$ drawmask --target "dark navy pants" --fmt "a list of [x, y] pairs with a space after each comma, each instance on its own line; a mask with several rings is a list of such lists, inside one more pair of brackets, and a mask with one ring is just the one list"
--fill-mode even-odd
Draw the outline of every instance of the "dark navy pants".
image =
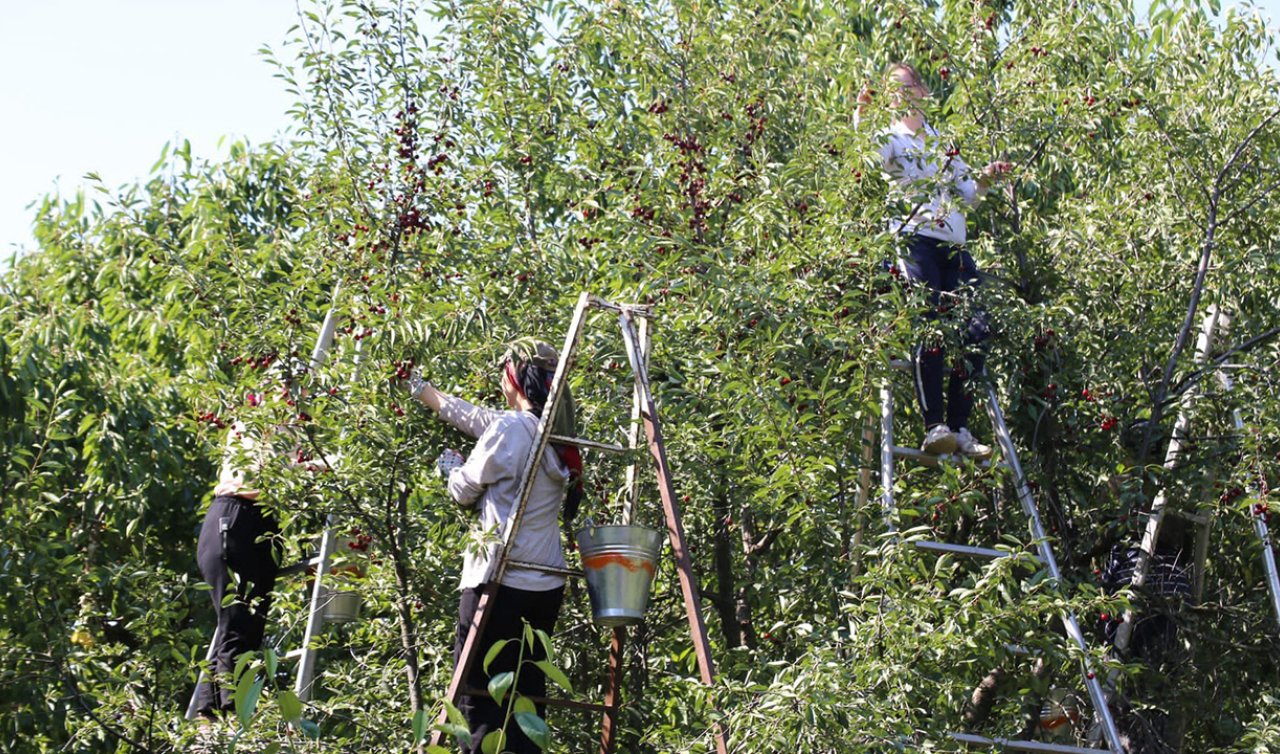
[[[991, 335], [986, 312], [973, 311], [966, 323], [962, 339], [965, 353], [953, 363], [944, 403], [944, 377], [945, 351], [941, 344], [917, 344], [914, 355], [915, 370], [914, 379], [916, 391], [927, 429], [944, 422], [954, 431], [966, 425], [972, 411], [973, 399], [968, 377], [982, 372], [985, 366], [985, 353], [977, 346]], [[976, 265], [968, 251], [961, 246], [920, 235], [913, 235], [906, 239], [906, 255], [903, 260], [909, 279], [925, 284], [928, 290], [929, 308], [924, 317], [931, 321], [947, 316], [959, 303], [958, 297], [978, 286], [980, 281]]]
[[[220, 496], [213, 499], [202, 526], [197, 547], [197, 561], [204, 580], [212, 586], [211, 596], [219, 630], [219, 639], [213, 661], [214, 677], [197, 688], [197, 712], [207, 716], [216, 711], [231, 711], [234, 707], [234, 680], [230, 676], [240, 655], [260, 648], [278, 569], [276, 533], [279, 529], [274, 519], [263, 512], [255, 501], [234, 496]], [[236, 597], [224, 606], [228, 594]]]
[[[486, 689], [491, 676], [517, 669], [524, 622], [549, 634], [553, 632], [563, 598], [564, 587], [546, 591], [531, 591], [500, 585], [494, 600], [488, 605], [489, 616], [476, 658], [469, 671], [465, 685], [478, 689]], [[501, 728], [505, 717], [504, 710], [491, 697], [466, 695], [460, 698], [458, 707], [467, 720], [472, 733], [471, 746], [463, 748], [463, 754], [479, 754], [484, 736]], [[532, 663], [547, 658], [539, 641], [533, 648], [525, 647], [524, 666], [520, 668], [517, 689], [525, 696], [546, 697], [546, 675]], [[464, 589], [459, 599], [459, 618], [454, 648], [454, 661], [458, 662], [484, 586]], [[503, 751], [518, 754], [540, 754], [540, 748], [524, 734], [513, 718], [507, 730], [507, 741]], [[494, 644], [505, 639], [511, 639], [490, 663], [487, 673], [482, 660]], [[546, 720], [545, 704], [536, 704], [538, 715]]]

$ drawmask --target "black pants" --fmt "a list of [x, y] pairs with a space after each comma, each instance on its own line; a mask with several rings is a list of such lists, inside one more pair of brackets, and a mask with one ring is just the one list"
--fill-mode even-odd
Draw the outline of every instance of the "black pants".
[[[274, 519], [264, 513], [254, 501], [233, 496], [219, 496], [213, 500], [203, 523], [197, 546], [197, 561], [204, 580], [212, 586], [211, 594], [219, 631], [219, 639], [214, 651], [213, 670], [215, 676], [197, 689], [197, 712], [207, 716], [216, 711], [231, 711], [234, 707], [234, 688], [232, 675], [238, 655], [260, 648], [278, 568], [276, 535], [279, 529]], [[224, 606], [224, 599], [232, 592], [236, 598]]]
[[[963, 358], [957, 360], [951, 370], [944, 403], [943, 379], [945, 352], [941, 345], [917, 345], [914, 356], [915, 368], [915, 387], [927, 429], [944, 422], [954, 431], [966, 426], [973, 407], [973, 397], [969, 382], [969, 376], [981, 373], [985, 365], [985, 355], [981, 349], [973, 348], [990, 336], [986, 313], [978, 311], [969, 318], [962, 340], [966, 352]], [[906, 271], [910, 279], [924, 283], [929, 291], [929, 309], [925, 316], [927, 320], [936, 320], [941, 313], [950, 311], [957, 303], [953, 296], [943, 300], [942, 293], [953, 293], [979, 284], [977, 269], [972, 257], [963, 247], [920, 235], [913, 235], [907, 241]]]
[[[528, 591], [500, 585], [496, 597], [488, 606], [489, 617], [476, 658], [468, 674], [466, 685], [478, 689], [486, 689], [490, 677], [506, 671], [516, 671], [524, 622], [549, 634], [553, 632], [563, 598], [563, 587], [547, 591]], [[479, 754], [484, 736], [503, 726], [506, 698], [502, 707], [486, 696], [461, 696], [458, 706], [466, 718], [472, 732], [471, 745], [463, 748], [463, 754]], [[547, 659], [540, 642], [535, 641], [533, 648], [524, 647], [525, 664], [520, 670], [516, 689], [525, 696], [546, 696], [546, 675], [531, 662]], [[484, 587], [463, 589], [459, 602], [459, 620], [454, 648], [454, 660], [456, 666]], [[541, 750], [520, 729], [513, 717], [507, 731], [507, 742], [503, 751], [518, 754], [538, 754]], [[491, 646], [504, 639], [515, 639], [503, 648], [485, 671], [483, 661]], [[537, 704], [538, 715], [546, 720], [545, 704]]]

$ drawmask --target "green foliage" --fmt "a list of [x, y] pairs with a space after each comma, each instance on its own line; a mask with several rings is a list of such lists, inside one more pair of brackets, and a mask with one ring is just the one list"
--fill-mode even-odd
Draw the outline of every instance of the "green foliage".
[[[660, 567], [649, 621], [628, 639], [620, 751], [707, 751], [718, 718], [740, 752], [952, 751], [973, 687], [997, 666], [1005, 675], [982, 731], [1015, 736], [1050, 685], [1077, 686], [1078, 655], [1052, 624], [1065, 606], [1085, 616], [1170, 609], [1136, 596], [1103, 597], [1092, 579], [1111, 546], [1143, 525], [1142, 510], [1163, 485], [1174, 507], [1212, 512], [1215, 530], [1202, 601], [1180, 611], [1177, 658], [1094, 662], [1119, 671], [1137, 721], [1183, 717], [1182, 749], [1201, 752], [1280, 749], [1274, 718], [1277, 637], [1243, 498], [1222, 492], [1276, 478], [1276, 254], [1277, 77], [1259, 63], [1274, 35], [1251, 15], [1162, 2], [1141, 22], [1126, 2], [942, 3], [561, 2], [363, 3], [322, 0], [306, 7], [283, 49], [267, 53], [298, 100], [289, 144], [235, 147], [224, 163], [199, 163], [186, 144], [165, 151], [145, 183], [44, 202], [36, 231], [41, 247], [4, 274], [0, 318], [0, 600], [0, 751], [187, 751], [195, 731], [178, 723], [208, 637], [212, 611], [192, 567], [197, 524], [212, 485], [225, 426], [290, 427], [317, 471], [271, 472], [263, 483], [296, 560], [328, 514], [372, 537], [363, 622], [325, 630], [315, 698], [306, 704], [275, 685], [270, 663], [299, 642], [305, 597], [298, 581], [281, 581], [268, 650], [239, 676], [237, 750], [382, 752], [423, 746], [451, 667], [456, 576], [467, 523], [431, 473], [431, 457], [465, 441], [391, 387], [396, 370], [412, 365], [443, 388], [482, 404], [497, 400], [492, 360], [517, 335], [560, 341], [578, 291], [655, 304], [653, 378], [722, 679], [712, 692], [698, 685], [671, 562]], [[970, 214], [971, 248], [989, 276], [982, 298], [998, 325], [990, 366], [1067, 577], [1060, 594], [1021, 556], [976, 569], [883, 538], [877, 495], [858, 496], [863, 439], [888, 362], [911, 348], [919, 300], [881, 268], [897, 254], [884, 228], [887, 189], [877, 164], [876, 133], [891, 116], [881, 96], [855, 126], [854, 97], [893, 59], [916, 62], [934, 91], [931, 119], [955, 138], [969, 164], [1010, 159], [1015, 176]], [[997, 472], [915, 469], [896, 480], [902, 535], [1027, 548], [1029, 535]], [[621, 442], [631, 400], [620, 343], [605, 319], [589, 332], [571, 380], [586, 437]], [[565, 693], [600, 698], [605, 655], [579, 586], [570, 586], [547, 674]], [[551, 751], [585, 751], [598, 737], [598, 718], [561, 710], [547, 724], [499, 677], [492, 680], [517, 725]], [[1210, 303], [1231, 309], [1236, 389], [1216, 392], [1194, 363], [1193, 328]], [[588, 515], [613, 518], [624, 486], [622, 460], [588, 456]], [[1205, 387], [1192, 412], [1195, 441], [1175, 469], [1157, 466], [1181, 396]], [[340, 333], [324, 366], [303, 369], [322, 316], [333, 307]], [[910, 444], [912, 408], [902, 385], [898, 427]], [[1252, 430], [1240, 439], [1225, 432], [1232, 407]]]

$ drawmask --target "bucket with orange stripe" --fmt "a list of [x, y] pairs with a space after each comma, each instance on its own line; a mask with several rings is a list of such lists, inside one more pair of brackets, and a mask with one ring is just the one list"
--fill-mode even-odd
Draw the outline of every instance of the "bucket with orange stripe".
[[629, 525], [595, 526], [589, 525], [578, 532], [577, 538], [595, 622], [606, 627], [633, 625], [643, 621], [662, 543], [662, 532], [648, 527]]

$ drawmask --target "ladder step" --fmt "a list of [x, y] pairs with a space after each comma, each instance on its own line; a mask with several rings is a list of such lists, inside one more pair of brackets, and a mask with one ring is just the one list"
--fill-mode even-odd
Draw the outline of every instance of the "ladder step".
[[582, 571], [578, 569], [563, 568], [528, 562], [512, 559], [508, 560], [509, 567], [516, 567], [529, 570], [575, 578], [580, 578], [584, 575]]
[[303, 648], [297, 648], [287, 652], [280, 658], [287, 661], [296, 659], [301, 657], [306, 650]]
[[997, 737], [993, 738], [971, 734], [959, 733], [948, 734], [956, 741], [967, 744], [987, 747], [998, 746], [1010, 751], [1043, 752], [1059, 752], [1067, 754], [1096, 754], [1103, 749], [1081, 747], [1062, 744], [1056, 744], [1033, 741], [1012, 740]]
[[[545, 704], [549, 706], [585, 710], [599, 712], [607, 712], [611, 709], [608, 705], [601, 703], [588, 702], [562, 698], [554, 698], [542, 696], [529, 696], [524, 697], [536, 704]], [[461, 693], [468, 696], [491, 697], [486, 689], [477, 689], [473, 687], [465, 687]]]
[[1167, 510], [1169, 514], [1190, 522], [1203, 526], [1208, 524], [1210, 520], [1209, 516], [1204, 514], [1178, 510]]
[[627, 453], [631, 449], [621, 445], [600, 442], [584, 439], [552, 434], [550, 438], [551, 442], [570, 445], [619, 454]]
[[925, 540], [914, 540], [910, 542], [918, 549], [933, 552], [951, 554], [981, 559], [995, 559], [1007, 557], [1013, 553], [1005, 551], [974, 546], [961, 545]]
[[299, 562], [280, 568], [276, 576], [290, 576], [305, 572], [308, 568], [318, 567], [320, 564], [320, 559], [318, 555], [312, 555]]
[[904, 359], [891, 359], [889, 364], [892, 369], [905, 372], [911, 372], [913, 368], [912, 362]]
[[[890, 449], [895, 457], [909, 459], [926, 466], [937, 466], [943, 464], [956, 464], [965, 461], [973, 461], [979, 468], [989, 468], [993, 465], [990, 459], [977, 460], [958, 454], [935, 455], [913, 448], [901, 446], [894, 446]], [[1004, 462], [996, 462], [996, 466], [1004, 466]]]

